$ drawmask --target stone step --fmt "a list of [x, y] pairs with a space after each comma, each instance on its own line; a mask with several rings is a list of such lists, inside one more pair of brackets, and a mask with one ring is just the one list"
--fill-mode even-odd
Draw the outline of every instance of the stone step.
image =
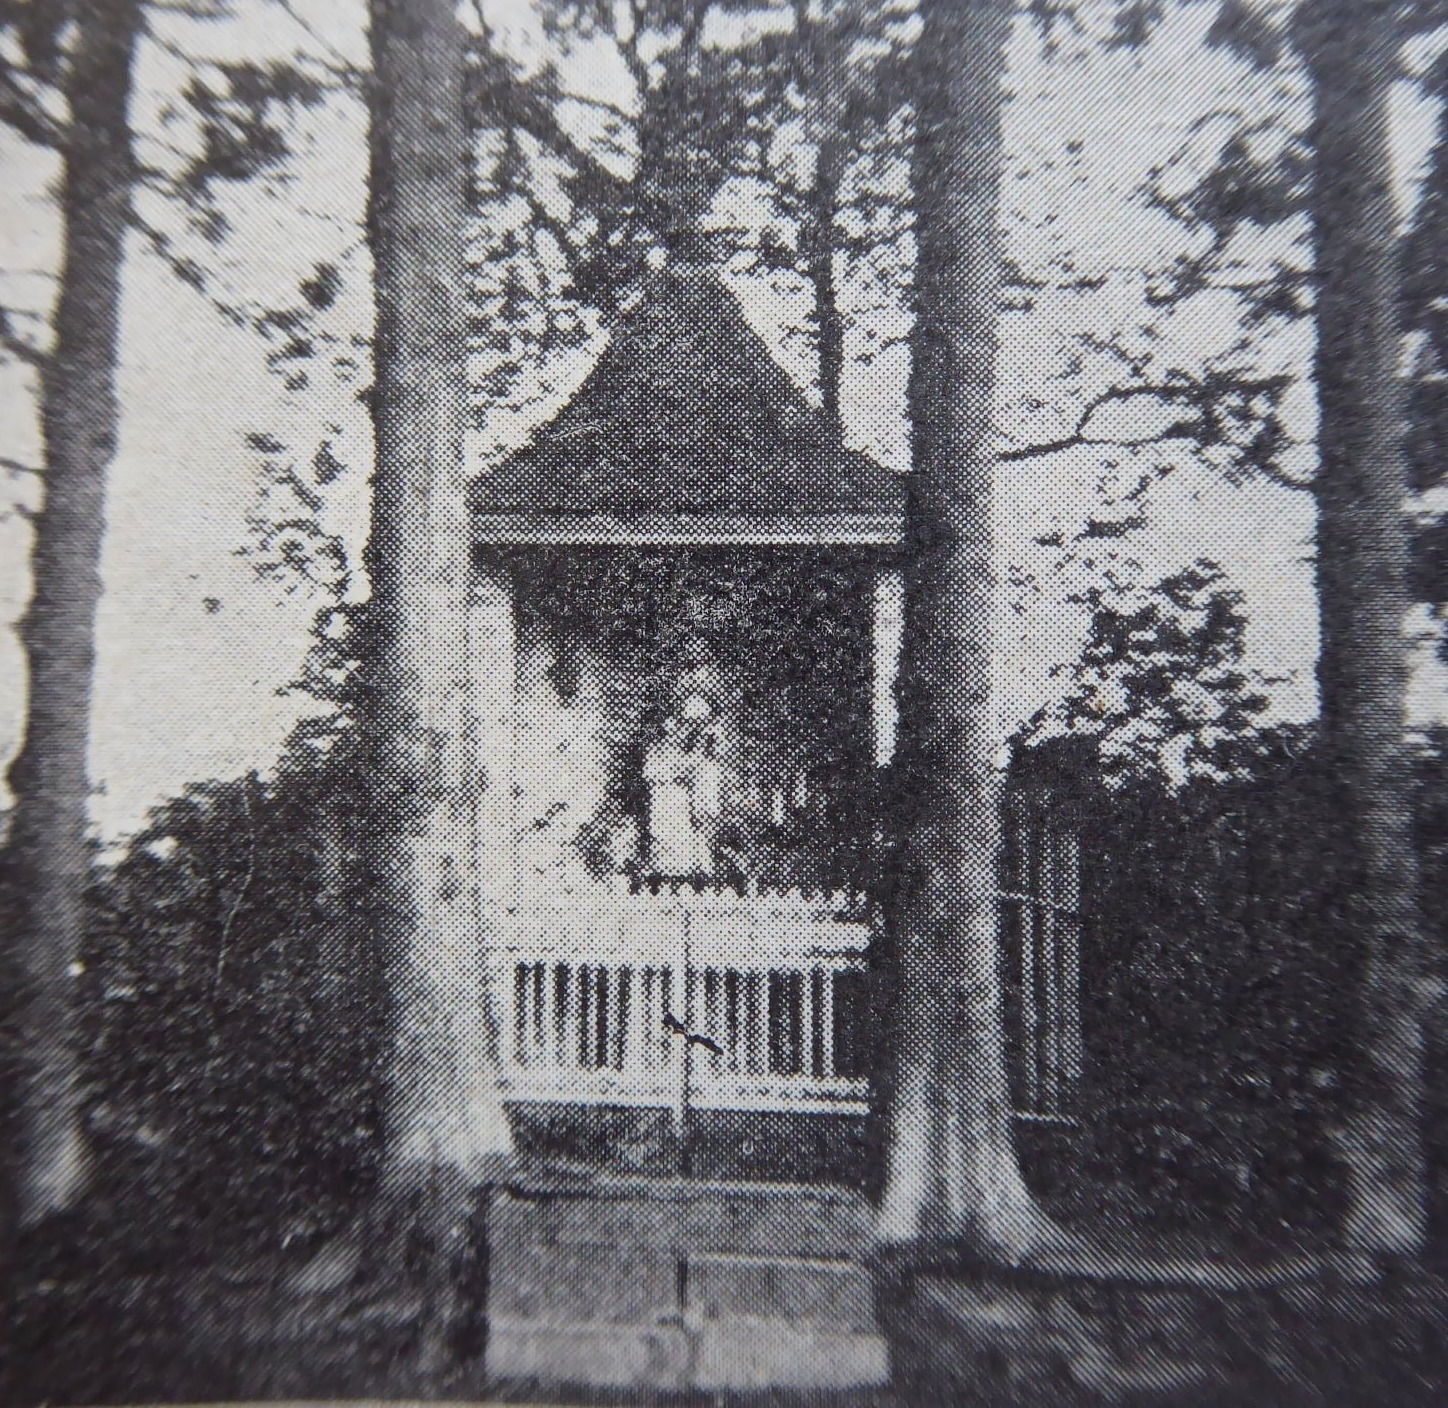
[[494, 1238], [489, 1253], [488, 1306], [490, 1321], [530, 1319], [608, 1324], [659, 1324], [680, 1317], [680, 1269], [679, 1254], [668, 1246], [624, 1239], [582, 1243], [552, 1243], [515, 1235]]
[[877, 1332], [838, 1333], [779, 1319], [727, 1318], [696, 1326], [689, 1386], [700, 1390], [740, 1392], [778, 1390], [836, 1392], [885, 1386], [889, 1379], [889, 1355], [885, 1339]]
[[491, 1217], [495, 1245], [517, 1238], [560, 1245], [636, 1244], [667, 1247], [683, 1252], [731, 1252], [842, 1258], [861, 1253], [868, 1244], [871, 1212], [863, 1199], [847, 1191], [790, 1185], [692, 1184], [682, 1180], [642, 1180], [559, 1190], [514, 1190], [497, 1198]]
[[620, 1325], [583, 1322], [500, 1319], [490, 1323], [487, 1354], [488, 1381], [522, 1383], [565, 1389], [739, 1392], [777, 1390], [841, 1391], [881, 1387], [889, 1380], [889, 1355], [884, 1337], [876, 1333], [838, 1334], [767, 1319], [734, 1319], [684, 1324]]
[[859, 1261], [869, 1229], [868, 1209], [860, 1198], [843, 1190], [793, 1185], [714, 1184], [648, 1180], [569, 1189], [516, 1189], [495, 1199], [490, 1214], [488, 1371], [497, 1378], [559, 1385], [666, 1390], [853, 1389], [885, 1383], [888, 1368], [885, 1342], [877, 1330], [871, 1278]]
[[682, 1324], [624, 1324], [562, 1319], [490, 1315], [486, 1353], [486, 1373], [489, 1383], [508, 1382], [568, 1389], [623, 1390], [647, 1389], [665, 1392], [683, 1392], [693, 1387], [694, 1339]]
[[873, 1332], [876, 1327], [873, 1286], [868, 1272], [855, 1262], [842, 1259], [797, 1258], [729, 1253], [695, 1253], [685, 1257], [684, 1314], [701, 1322], [731, 1319], [772, 1320], [844, 1334]]

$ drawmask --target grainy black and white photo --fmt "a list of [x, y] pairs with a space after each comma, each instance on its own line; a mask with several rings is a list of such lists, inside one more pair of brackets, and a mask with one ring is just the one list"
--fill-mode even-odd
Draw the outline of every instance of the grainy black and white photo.
[[1448, 1403], [1448, 4], [1441, 0], [0, 0], [0, 1401], [17, 1405], [374, 1403], [1057, 1408]]

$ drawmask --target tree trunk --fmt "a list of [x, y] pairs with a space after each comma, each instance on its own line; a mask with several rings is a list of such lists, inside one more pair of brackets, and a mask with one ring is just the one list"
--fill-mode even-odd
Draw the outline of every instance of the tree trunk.
[[1011, 8], [1007, 0], [928, 0], [916, 53], [918, 133], [915, 172], [918, 253], [911, 403], [915, 469], [908, 482], [905, 632], [900, 686], [901, 760], [911, 812], [905, 816], [903, 896], [896, 931], [898, 964], [888, 1156], [879, 1235], [886, 1242], [967, 1240], [986, 1253], [1017, 1259], [1038, 1239], [1043, 1224], [1016, 1166], [1006, 1068], [997, 899], [1001, 825], [992, 629], [999, 591], [992, 557], [992, 417], [1000, 294], [997, 218], [1000, 182], [1002, 82]]
[[133, 167], [128, 112], [140, 15], [139, 0], [97, 0], [85, 9], [66, 84], [69, 111], [61, 196], [64, 247], [51, 350], [42, 377], [42, 428], [45, 450], [44, 501], [34, 524], [31, 600], [19, 630], [28, 668], [29, 694], [24, 740], [8, 774], [15, 801], [5, 867], [12, 901], [19, 1062], [17, 1203], [22, 1225], [70, 1206], [86, 1179], [86, 1153], [79, 1112], [75, 968], [82, 950], [90, 875], [88, 755], [107, 472], [116, 451], [119, 421], [116, 385], [122, 277]]
[[808, 209], [803, 244], [808, 278], [812, 287], [822, 413], [828, 433], [837, 440], [842, 439], [841, 388], [844, 366], [844, 324], [839, 308], [834, 272], [835, 226], [843, 168], [841, 144], [837, 134], [821, 134], [814, 178], [807, 200]]
[[837, 440], [842, 439], [841, 389], [844, 366], [844, 324], [839, 309], [834, 270], [837, 214], [845, 164], [845, 148], [843, 88], [847, 78], [824, 15], [811, 16], [808, 0], [794, 0], [796, 80], [805, 99], [805, 135], [817, 148], [811, 187], [804, 193], [799, 245], [812, 297], [822, 415], [828, 433]]
[[1353, 1248], [1405, 1254], [1418, 1248], [1424, 1233], [1425, 1189], [1422, 1155], [1423, 1018], [1427, 974], [1418, 896], [1412, 774], [1405, 742], [1409, 541], [1404, 509], [1408, 486], [1404, 435], [1407, 417], [1401, 380], [1396, 217], [1391, 193], [1388, 100], [1400, 45], [1394, 5], [1386, 0], [1328, 0], [1305, 8], [1299, 37], [1313, 71], [1317, 92], [1315, 207], [1318, 283], [1319, 508], [1317, 569], [1322, 638], [1319, 671], [1323, 760], [1334, 796], [1336, 882], [1345, 901], [1335, 915], [1356, 981], [1354, 1064], [1343, 1080], [1349, 1116], [1341, 1139], [1350, 1191], [1344, 1236]]
[[370, 858], [381, 896], [384, 951], [393, 1000], [394, 1045], [389, 1093], [388, 1160], [394, 1185], [402, 1190], [483, 1183], [511, 1149], [485, 1004], [476, 890], [477, 761], [473, 755], [467, 616], [472, 577], [462, 440], [466, 389], [465, 243], [469, 160], [462, 91], [463, 37], [449, 0], [372, 0], [371, 238], [376, 285], [375, 475], [368, 561], [373, 597], [370, 765], [380, 791]]

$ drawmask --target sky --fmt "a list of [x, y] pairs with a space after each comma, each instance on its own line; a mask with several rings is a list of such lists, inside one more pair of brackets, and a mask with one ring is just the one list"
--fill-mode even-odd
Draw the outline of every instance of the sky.
[[[94, 826], [109, 841], [135, 829], [151, 807], [193, 781], [266, 769], [307, 701], [287, 688], [303, 660], [318, 597], [258, 576], [243, 550], [258, 493], [257, 456], [245, 443], [249, 431], [295, 428], [299, 441], [335, 416], [339, 454], [352, 467], [326, 505], [328, 524], [356, 553], [365, 533], [369, 443], [351, 389], [337, 385], [309, 405], [284, 395], [254, 334], [230, 325], [135, 239], [126, 264], [121, 372], [122, 435], [110, 482], [92, 757]], [[1067, 249], [1076, 268], [1103, 280], [1089, 300], [1063, 293], [1005, 321], [997, 418], [1007, 439], [1049, 437], [1077, 408], [1058, 378], [1064, 330], [1131, 324], [1141, 292], [1121, 270], [1171, 252], [1181, 232], [1153, 226], [1129, 197], [1144, 173], [1179, 154], [1200, 118], [1247, 80], [1227, 59], [1202, 45], [1205, 5], [1174, 6], [1164, 31], [1146, 52], [1047, 62], [1024, 28], [1012, 48], [1005, 140], [1010, 154], [1002, 234], [1013, 257], [1047, 268]], [[1205, 553], [1219, 560], [1248, 598], [1250, 663], [1273, 677], [1277, 717], [1310, 717], [1316, 636], [1309, 557], [1313, 519], [1308, 495], [1265, 485], [1232, 486], [1205, 467], [1187, 461], [1153, 493], [1151, 533], [1131, 545], [1146, 571], [1169, 570]], [[308, 119], [290, 175], [233, 206], [238, 226], [226, 253], [225, 287], [246, 298], [282, 300], [317, 259], [345, 259], [352, 277], [340, 320], [366, 332], [365, 259], [357, 247], [365, 168], [363, 114], [346, 101]], [[1099, 453], [1083, 452], [1001, 473], [997, 522], [1003, 565], [1036, 585], [1005, 603], [1000, 629], [1001, 708], [1022, 718], [1052, 693], [1055, 668], [1072, 657], [1081, 629], [1037, 537], [1080, 523], [1105, 488], [1123, 488], [1140, 468], [1129, 461], [1107, 470]], [[54, 162], [8, 135], [0, 138], [0, 300], [44, 309], [57, 252]], [[202, 27], [174, 18], [157, 21], [162, 39], [206, 44], [213, 56], [262, 58], [319, 42], [360, 65], [365, 57], [363, 0], [294, 0], [242, 7], [249, 19]], [[907, 465], [904, 349], [895, 349], [847, 376], [844, 407], [850, 440], [898, 470]], [[794, 377], [807, 384], [809, 363], [782, 330], [799, 312], [797, 292], [738, 277], [731, 280], [748, 316]], [[165, 103], [180, 74], [162, 43], [143, 53], [135, 125], [163, 143], [181, 131]], [[546, 374], [555, 391], [524, 416], [495, 417], [475, 453], [521, 443], [585, 375], [599, 342]], [[0, 367], [0, 457], [32, 464], [38, 455], [31, 392], [20, 370]], [[1396, 102], [1397, 190], [1406, 214], [1437, 117], [1403, 87]], [[27, 598], [28, 529], [21, 513], [0, 518], [0, 613], [14, 621]], [[1232, 335], [1220, 309], [1201, 304], [1152, 334], [1157, 347], [1196, 357]], [[17, 641], [0, 635], [0, 756], [13, 752], [23, 715], [25, 680]], [[526, 0], [487, 0], [504, 42], [523, 55], [540, 40]], [[1413, 703], [1420, 719], [1448, 713], [1448, 678], [1424, 648]], [[598, 48], [573, 58], [572, 79], [605, 89], [622, 81]], [[1307, 366], [1311, 345], [1300, 333], [1260, 353], [1296, 370]], [[22, 503], [35, 492], [24, 476], [4, 481], [5, 499]], [[1297, 101], [1281, 89], [1260, 94], [1263, 105]], [[1282, 251], [1244, 249], [1246, 263]], [[1068, 140], [1081, 144], [1071, 160], [1060, 159]]]

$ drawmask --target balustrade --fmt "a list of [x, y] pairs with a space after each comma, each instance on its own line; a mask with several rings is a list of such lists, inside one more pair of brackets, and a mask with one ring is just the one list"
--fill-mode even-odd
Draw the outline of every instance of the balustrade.
[[864, 1112], [867, 1089], [860, 1031], [869, 935], [864, 896], [849, 891], [738, 892], [669, 884], [660, 890], [611, 895], [607, 902], [584, 906], [530, 905], [508, 917], [502, 943], [493, 950], [493, 990], [500, 995], [504, 1084], [513, 1100], [763, 1110]]

